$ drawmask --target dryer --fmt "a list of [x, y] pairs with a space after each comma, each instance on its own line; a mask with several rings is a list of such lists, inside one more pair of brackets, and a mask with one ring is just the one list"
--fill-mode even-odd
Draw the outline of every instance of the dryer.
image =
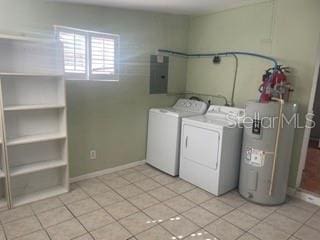
[[180, 165], [180, 178], [185, 180], [217, 196], [221, 195], [237, 187], [238, 185], [239, 171], [241, 150], [242, 134], [242, 121], [245, 115], [244, 109], [219, 106], [211, 106], [205, 115], [186, 118], [182, 119], [181, 138]]
[[181, 119], [184, 117], [199, 115], [204, 114], [207, 109], [207, 105], [205, 102], [186, 99], [179, 99], [173, 107], [167, 108], [158, 108], [150, 109], [149, 113], [148, 128], [147, 151], [146, 158], [146, 162], [162, 171], [167, 173], [173, 176], [177, 176], [179, 172], [179, 160]]

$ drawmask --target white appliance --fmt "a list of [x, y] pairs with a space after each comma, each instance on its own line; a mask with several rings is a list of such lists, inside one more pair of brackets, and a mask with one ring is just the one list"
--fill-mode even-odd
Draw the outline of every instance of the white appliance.
[[207, 104], [204, 102], [186, 99], [179, 99], [175, 105], [170, 108], [154, 109], [150, 109], [149, 113], [148, 128], [147, 153], [146, 159], [147, 163], [173, 176], [177, 176], [179, 172], [179, 160], [180, 140], [181, 118], [191, 116], [204, 114], [207, 109]]
[[242, 138], [242, 122], [245, 115], [244, 109], [211, 105], [206, 115], [187, 118], [183, 118], [181, 132], [180, 172], [179, 174], [181, 178], [217, 196], [221, 195], [237, 187], [238, 183], [241, 150]]

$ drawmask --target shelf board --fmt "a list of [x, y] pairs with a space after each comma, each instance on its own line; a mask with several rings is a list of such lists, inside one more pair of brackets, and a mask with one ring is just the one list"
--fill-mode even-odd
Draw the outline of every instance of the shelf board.
[[23, 165], [11, 168], [10, 173], [11, 176], [15, 176], [32, 173], [44, 170], [55, 168], [62, 167], [67, 165], [67, 162], [63, 160], [53, 160], [49, 161], [45, 161], [33, 163], [31, 164]]
[[24, 76], [29, 77], [63, 77], [63, 74], [59, 73], [39, 73], [41, 72], [37, 73], [22, 73], [24, 72], [20, 73], [16, 72], [17, 73], [9, 72], [0, 72], [0, 78], [1, 76], [5, 76], [22, 77]]
[[36, 42], [41, 42], [45, 43], [48, 42], [48, 43], [52, 42], [56, 42], [57, 40], [50, 38], [46, 38], [29, 36], [13, 34], [0, 34], [0, 38], [2, 39], [17, 40], [27, 41]]
[[37, 192], [33, 193], [15, 197], [13, 201], [13, 205], [14, 207], [37, 201], [45, 199], [59, 195], [68, 192], [68, 188], [67, 188], [63, 186], [55, 186], [57, 187], [53, 187]]
[[52, 133], [48, 134], [34, 135], [29, 136], [25, 136], [17, 138], [7, 140], [7, 146], [12, 146], [25, 144], [32, 143], [49, 141], [53, 140], [64, 139], [66, 138], [66, 134], [58, 133]]
[[62, 105], [46, 104], [42, 104], [44, 105], [22, 105], [10, 106], [4, 107], [4, 111], [20, 111], [33, 110], [37, 110], [54, 109], [60, 109], [65, 108], [65, 105], [60, 104]]
[[3, 170], [0, 170], [0, 179], [5, 177], [5, 172], [4, 174]]

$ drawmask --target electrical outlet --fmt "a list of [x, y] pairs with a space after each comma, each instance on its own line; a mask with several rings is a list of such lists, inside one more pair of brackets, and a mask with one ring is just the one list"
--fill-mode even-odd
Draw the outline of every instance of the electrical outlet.
[[90, 153], [90, 160], [96, 160], [97, 156], [96, 155], [96, 150], [91, 150]]

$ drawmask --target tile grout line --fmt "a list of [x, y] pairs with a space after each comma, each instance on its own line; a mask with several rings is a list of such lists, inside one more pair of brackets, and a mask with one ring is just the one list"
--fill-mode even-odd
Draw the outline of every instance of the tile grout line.
[[[44, 229], [44, 231], [50, 240], [51, 240], [51, 238], [46, 228], [45, 229], [42, 223], [37, 215], [37, 214], [34, 210], [31, 205], [33, 204], [30, 205], [31, 211], [32, 211], [39, 222], [42, 228], [43, 231]], [[56, 209], [56, 208], [52, 209], [49, 209], [48, 211]], [[31, 233], [27, 235], [33, 234]], [[46, 212], [45, 210], [44, 212]]]
[[[159, 203], [164, 205], [176, 213], [178, 214], [172, 217], [183, 217], [185, 218], [195, 225], [200, 229], [202, 229], [206, 231], [203, 227], [199, 225], [190, 219], [184, 216], [183, 214], [196, 207], [200, 207], [206, 211], [208, 211], [208, 210], [203, 208], [203, 207], [196, 203], [188, 199], [183, 195], [196, 189], [196, 186], [190, 184], [195, 187], [193, 188], [181, 193], [178, 193], [167, 187], [167, 185], [174, 184], [174, 182], [172, 182], [165, 184], [161, 184], [161, 187], [163, 187], [168, 190], [172, 191], [177, 195], [162, 201], [158, 200], [161, 202]], [[195, 206], [187, 210], [183, 211], [180, 213], [166, 204], [165, 201], [178, 197], [180, 196], [196, 205]], [[209, 223], [210, 224], [214, 222], [219, 219], [220, 218], [219, 217], [209, 211], [212, 214], [217, 217], [218, 217], [219, 218], [215, 220]], [[168, 229], [164, 228], [165, 230], [174, 236], [176, 235], [172, 233], [168, 230]], [[175, 181], [183, 180], [181, 181], [185, 181], [178, 177], [175, 178], [179, 179]], [[208, 201], [216, 197], [214, 195], [213, 197], [207, 200]], [[152, 217], [151, 216], [144, 212], [144, 210], [141, 210], [150, 217]], [[159, 225], [163, 228], [163, 227], [161, 224], [161, 223], [156, 224]], [[165, 222], [169, 220], [170, 218], [165, 220]], [[189, 235], [184, 237], [189, 237]], [[205, 200], [203, 203], [206, 202]], [[149, 229], [145, 230], [148, 231]], [[149, 208], [153, 206], [148, 207]], [[191, 232], [190, 236], [192, 234]]]
[[[84, 229], [87, 233], [86, 233], [82, 235], [77, 236], [71, 239], [74, 239], [78, 237], [82, 236], [86, 234], [88, 234], [94, 239], [92, 235], [90, 233], [81, 222], [78, 218], [69, 208], [65, 203], [65, 206], [70, 213], [71, 213], [75, 220], [77, 220], [77, 221]], [[70, 221], [70, 219], [65, 221], [64, 222]], [[60, 224], [63, 222], [59, 223]], [[80, 201], [82, 201], [81, 199]], [[56, 225], [58, 225], [57, 223]]]
[[[131, 236], [127, 239], [131, 239], [130, 238], [135, 236], [124, 226], [116, 219], [103, 207], [105, 206], [103, 206], [96, 201], [96, 200], [92, 198], [92, 196], [89, 197], [98, 204], [107, 214], [111, 216], [111, 218], [115, 221], [110, 223], [109, 223], [92, 231], [90, 232], [88, 231], [90, 235], [94, 239], [95, 239], [93, 235], [92, 234], [93, 231], [96, 231], [105, 227], [113, 223], [117, 223], [121, 225]], [[85, 229], [87, 230], [86, 227]], [[111, 203], [110, 205], [112, 205]]]
[[[177, 197], [180, 196], [186, 199], [183, 195], [184, 194], [193, 191], [196, 187], [195, 185], [195, 187], [185, 192], [181, 193], [173, 192], [178, 195], [171, 198], [161, 201], [158, 199], [159, 203], [154, 204], [148, 207], [149, 208], [153, 206], [157, 205], [161, 203], [163, 204], [170, 209], [177, 213], [178, 214], [174, 217], [181, 216], [179, 217], [184, 217], [190, 221], [198, 227], [206, 231], [204, 228], [205, 227], [210, 224], [220, 219], [224, 216], [237, 209], [230, 205], [222, 201], [221, 201], [214, 196], [211, 198], [201, 203], [202, 204], [209, 201], [213, 199], [215, 199], [233, 208], [233, 210], [219, 217], [209, 211], [212, 214], [217, 217], [217, 219], [209, 223], [203, 227], [194, 222], [190, 219], [183, 216], [183, 212], [184, 213], [190, 210], [190, 209], [187, 210], [180, 213], [175, 211], [175, 209], [173, 209], [169, 206], [164, 203], [164, 202]], [[157, 187], [159, 188], [163, 187], [171, 191], [173, 191], [171, 189], [167, 188], [167, 184], [168, 185], [175, 183], [173, 182], [165, 184], [164, 184], [159, 187]], [[201, 205], [191, 201], [191, 202], [196, 205], [192, 208], [199, 207], [200, 207], [206, 211], [208, 211], [209, 210], [203, 208]], [[141, 209], [136, 206], [135, 207], [141, 212], [145, 214], [152, 219], [152, 217], [143, 211], [146, 209]], [[150, 195], [148, 192], [153, 190], [158, 188], [152, 189], [147, 191], [143, 189], [140, 188], [144, 193]], [[129, 215], [118, 220], [117, 221], [127, 230], [120, 222], [119, 220], [126, 218], [135, 214], [137, 213], [132, 213], [134, 214]], [[109, 187], [116, 192], [116, 190], [105, 183], [104, 182], [102, 183]], [[151, 227], [138, 234], [140, 234], [151, 229], [152, 227]], [[155, 226], [159, 225], [162, 227], [161, 225], [162, 224], [158, 223], [153, 226]], [[128, 198], [124, 198], [125, 201], [129, 201]], [[177, 182], [178, 181], [183, 179], [177, 178]], [[134, 197], [140, 195], [138, 194], [129, 198]], [[133, 184], [135, 183], [131, 183], [127, 185], [129, 186]], [[230, 223], [231, 224], [235, 227], [240, 228]], [[134, 237], [137, 235], [133, 235]], [[145, 179], [146, 180], [141, 180], [143, 181], [147, 180]], [[168, 231], [167, 228], [166, 231]], [[245, 230], [244, 233], [246, 233]], [[167, 218], [166, 221], [168, 220]]]
[[[283, 213], [279, 212], [276, 210], [276, 214], [277, 213], [282, 216], [289, 218], [290, 220], [294, 220], [295, 221], [303, 224], [304, 225], [311, 217], [306, 220], [307, 221], [301, 222], [289, 216], [284, 215]], [[311, 216], [313, 216], [317, 213], [315, 212], [316, 213], [312, 213], [309, 211], [301, 208], [295, 207], [301, 210], [303, 210], [307, 212], [310, 212], [311, 214]]]
[[[100, 205], [95, 199], [93, 199], [91, 195], [90, 197], [105, 211], [119, 224], [132, 235], [129, 239], [136, 236], [132, 233], [122, 224], [121, 224], [120, 220], [134, 215], [140, 212], [141, 212], [149, 217], [151, 217], [142, 211], [144, 210], [141, 209], [137, 206], [133, 204], [125, 197], [120, 194], [112, 187], [108, 185], [104, 182], [101, 182], [105, 185], [111, 188], [111, 190], [112, 190], [118, 194], [125, 199], [122, 201], [126, 201], [135, 206], [139, 211], [119, 219], [115, 219], [104, 207], [108, 207]], [[118, 176], [124, 179], [130, 183], [126, 186], [135, 185], [134, 182], [130, 182], [121, 176], [119, 174]], [[144, 191], [142, 192], [147, 194], [148, 193], [146, 191], [142, 189], [137, 186], [135, 186]], [[100, 229], [110, 224], [112, 223], [110, 223], [98, 229], [96, 229], [96, 230]], [[160, 203], [156, 203], [156, 204], [149, 206], [151, 207]], [[130, 197], [135, 197], [139, 195], [138, 193], [137, 195], [132, 196]], [[144, 231], [150, 230], [152, 227], [149, 228]], [[145, 232], [143, 231], [139, 233], [138, 234]], [[158, 223], [154, 225], [154, 226], [158, 225]], [[109, 204], [112, 205], [117, 203], [112, 203], [114, 204]], [[150, 194], [147, 195], [149, 195], [152, 197]], [[157, 200], [160, 202], [158, 199]], [[147, 178], [149, 178], [148, 176]], [[142, 181], [144, 181], [143, 179]], [[125, 187], [124, 185], [123, 187]], [[122, 202], [121, 200], [120, 202]]]
[[8, 239], [7, 234], [5, 230], [4, 225], [2, 221], [0, 221], [0, 224], [2, 228], [3, 234], [4, 232], [5, 239]]
[[[6, 223], [4, 224], [10, 224], [15, 222], [18, 221], [29, 218], [35, 217], [39, 223], [41, 227], [42, 228], [28, 233], [28, 235], [31, 234], [35, 233], [41, 230], [43, 230], [42, 224], [41, 223], [35, 215], [35, 214], [32, 208], [31, 207], [30, 205], [30, 210], [31, 210], [33, 214], [28, 216], [23, 217], [19, 219], [14, 220]], [[3, 229], [5, 233], [6, 239], [9, 239], [5, 230], [5, 228], [3, 228]], [[12, 240], [22, 237], [23, 235], [15, 237]], [[51, 239], [50, 237], [49, 239]]]
[[[296, 233], [300, 231], [303, 227], [308, 227], [308, 225], [306, 225], [307, 222], [316, 215], [318, 211], [315, 211], [302, 225], [297, 229], [299, 230], [296, 230], [293, 234], [292, 233], [288, 239], [292, 237], [294, 237], [298, 239], [302, 239], [300, 238], [295, 236]], [[313, 227], [312, 229], [314, 229]]]
[[[208, 202], [213, 199], [216, 199], [216, 200], [228, 205], [234, 209], [224, 215], [218, 216], [216, 217], [219, 217], [215, 220], [202, 227], [200, 226], [196, 223], [191, 220], [193, 219], [186, 218], [188, 219], [193, 223], [202, 229], [220, 219], [227, 221], [229, 223], [235, 227], [243, 231], [243, 234], [236, 239], [238, 239], [242, 237], [242, 236], [246, 234], [250, 234], [253, 235], [250, 232], [250, 230], [259, 224], [263, 223], [268, 217], [275, 213], [278, 209], [273, 210], [270, 214], [266, 215], [263, 219], [259, 219], [249, 214], [248, 215], [258, 220], [258, 223], [252, 226], [250, 229], [246, 230], [242, 229], [225, 219], [223, 217], [236, 210], [240, 211], [245, 214], [248, 214], [238, 209], [242, 206], [246, 204], [247, 203], [242, 204], [241, 206], [235, 207], [219, 199], [217, 199], [215, 198], [219, 198], [215, 196], [214, 197], [210, 199], [199, 204], [198, 204], [194, 202], [192, 203], [196, 204], [194, 208], [196, 207], [200, 207], [205, 210], [208, 211], [207, 209], [203, 208], [204, 207], [200, 205]], [[191, 189], [187, 191], [177, 195], [185, 198], [186, 197], [182, 195], [195, 189]], [[181, 216], [186, 217], [182, 215], [184, 213], [190, 210], [190, 209], [183, 212], [181, 212]], [[282, 232], [283, 232], [281, 229], [277, 228], [276, 229], [278, 230]], [[272, 226], [270, 224], [266, 223], [267, 224], [270, 226]], [[166, 204], [166, 206], [170, 208], [170, 206], [167, 206]], [[211, 211], [208, 212], [212, 213]], [[166, 185], [163, 186], [166, 187]], [[303, 223], [302, 227], [304, 225]]]
[[[216, 200], [233, 208], [233, 209], [225, 214], [220, 216], [216, 216], [215, 214], [210, 211], [209, 212], [217, 217], [217, 219], [213, 221], [202, 227], [197, 224], [190, 219], [183, 216], [183, 213], [185, 213], [191, 209], [182, 212], [177, 215], [178, 216], [184, 217], [189, 220], [198, 227], [205, 230], [205, 227], [211, 224], [220, 219], [224, 220], [223, 217], [242, 206], [242, 205], [238, 207], [234, 207], [220, 200], [215, 196], [213, 196], [213, 197], [201, 203], [202, 204], [208, 202], [213, 199], [217, 199]], [[177, 195], [164, 201], [158, 201], [161, 203], [175, 212], [177, 212], [169, 206], [164, 203], [166, 201], [174, 198], [179, 196], [184, 198], [190, 201], [189, 199], [185, 198], [186, 197], [182, 194], [185, 194], [192, 191], [197, 187], [193, 185], [195, 187], [191, 189], [186, 191], [187, 192], [179, 193], [175, 192]], [[256, 219], [260, 221], [256, 224], [252, 228], [259, 224], [269, 216], [275, 212], [277, 210], [274, 210], [262, 220], [258, 219]], [[244, 234], [249, 233], [249, 230], [247, 231], [242, 230], [242, 229], [235, 225], [227, 221], [228, 222], [235, 227], [243, 231], [243, 233], [239, 238], [243, 236]], [[192, 208], [199, 207], [207, 211], [209, 211], [201, 206], [201, 205], [192, 201], [191, 202], [196, 205]], [[159, 188], [162, 186], [171, 191], [173, 191], [166, 186], [174, 183], [173, 181], [172, 183], [162, 184], [160, 182], [161, 186]], [[134, 182], [129, 184], [129, 185], [133, 184], [149, 195], [151, 195], [147, 193], [150, 192], [143, 189], [142, 189], [134, 184], [136, 182]], [[142, 210], [136, 206], [141, 212], [147, 214], [150, 218], [151, 216], [146, 213]], [[177, 181], [181, 180], [183, 181], [181, 178], [177, 177]], [[160, 203], [158, 203], [148, 207], [149, 208], [158, 204]], [[155, 225], [160, 225], [162, 228], [161, 223]], [[128, 197], [124, 199], [128, 201]], [[151, 230], [150, 229], [150, 228], [146, 230], [145, 231]], [[153, 180], [151, 177], [147, 177], [149, 178]], [[147, 180], [145, 179], [146, 180], [141, 180], [143, 181]], [[246, 204], [245, 202], [243, 205]], [[136, 195], [137, 196], [140, 194]]]
[[[133, 183], [128, 184], [128, 186], [133, 185], [137, 187], [143, 191], [143, 194], [146, 194], [154, 198], [153, 196], [149, 194], [149, 190], [150, 191], [163, 187], [165, 187], [167, 190], [166, 186], [174, 182], [171, 182], [167, 184], [162, 184], [158, 182], [160, 185], [160, 186], [153, 189], [147, 190], [145, 190], [134, 184], [136, 182], [131, 182]], [[154, 206], [162, 203], [163, 205], [163, 202], [174, 198], [183, 194], [179, 194], [175, 192], [177, 195], [171, 198], [161, 201], [160, 200], [155, 198], [155, 199], [160, 202], [154, 204], [150, 206], [147, 207], [150, 208]], [[127, 231], [131, 233], [126, 227], [121, 224], [120, 220], [121, 220], [130, 216], [137, 214], [137, 212], [122, 218], [116, 221], [120, 224], [120, 225], [124, 227]], [[162, 227], [163, 228], [161, 225], [161, 223], [156, 223], [155, 225], [141, 232], [140, 232], [135, 235], [133, 235], [133, 237], [137, 236], [137, 235], [149, 230], [154, 227], [158, 225]], [[144, 212], [145, 209], [141, 209], [137, 206], [133, 204], [140, 212], [151, 218], [153, 220], [151, 216]], [[132, 204], [129, 199], [130, 198], [137, 197], [140, 194], [135, 195], [128, 198], [124, 198], [124, 200], [130, 202], [128, 203]], [[165, 205], [179, 215], [175, 215], [177, 216], [181, 215], [180, 213], [176, 212], [176, 211], [165, 204]], [[118, 192], [110, 186], [103, 182], [106, 185], [116, 192]], [[166, 229], [165, 228], [166, 231], [174, 236], [176, 236], [170, 232]], [[152, 179], [154, 181], [152, 178], [145, 175], [147, 179]], [[145, 181], [146, 179], [145, 179], [141, 181]], [[194, 189], [194, 188], [190, 190], [190, 191]], [[159, 175], [156, 176], [160, 176], [160, 173]], [[172, 191], [171, 189], [168, 190]], [[167, 218], [166, 222], [168, 220]]]
[[[129, 183], [127, 186], [132, 185], [143, 191], [141, 192], [143, 193], [128, 197], [124, 197], [116, 191], [114, 187], [111, 187], [105, 182], [99, 179], [105, 175], [94, 177], [86, 180], [95, 179], [110, 189], [104, 192], [113, 191], [122, 197], [122, 201], [126, 201], [135, 206], [138, 210], [138, 212], [129, 215], [118, 220], [108, 213], [104, 206], [101, 205], [92, 197], [105, 192], [94, 194], [89, 194], [79, 185], [75, 183], [77, 187], [86, 193], [86, 199], [91, 199], [104, 211], [110, 215], [113, 220], [123, 226], [132, 236], [128, 239], [133, 238], [137, 235], [149, 230], [154, 227], [159, 226], [165, 229], [165, 231], [171, 233], [166, 228], [162, 227], [161, 223], [157, 223], [145, 230], [134, 235], [125, 227], [119, 221], [123, 219], [138, 213], [142, 213], [151, 218], [153, 218], [145, 212], [145, 210], [159, 204], [162, 204], [178, 214], [177, 215], [185, 218], [201, 229], [205, 230], [204, 228], [209, 225], [220, 219], [226, 221], [235, 227], [242, 230], [244, 233], [236, 239], [242, 238], [241, 237], [246, 234], [251, 234], [249, 231], [256, 226], [264, 222], [270, 226], [273, 226], [264, 221], [270, 216], [275, 213], [295, 221], [295, 220], [278, 212], [279, 208], [276, 209], [262, 219], [256, 224], [246, 231], [242, 229], [223, 218], [226, 215], [236, 210], [240, 211], [245, 214], [248, 214], [240, 209], [246, 202], [239, 206], [235, 207], [222, 200], [218, 199], [218, 197], [214, 196], [207, 200], [201, 203], [197, 203], [185, 197], [184, 194], [192, 191], [198, 187], [191, 185], [195, 187], [182, 193], [178, 193], [169, 188], [168, 185], [172, 184], [176, 181], [183, 180], [177, 177], [175, 180], [169, 183], [163, 184], [154, 180], [154, 178], [164, 173], [160, 172], [157, 175], [149, 176], [142, 173], [143, 171], [147, 171], [148, 169], [136, 170], [138, 166], [119, 171], [118, 172], [125, 171], [129, 169], [135, 170], [131, 173], [128, 174], [138, 173], [144, 175], [146, 178], [142, 180], [134, 181], [129, 181], [121, 175], [116, 172], [111, 174], [117, 175], [111, 178], [119, 177], [125, 180]], [[199, 225], [183, 215], [185, 213], [196, 207], [199, 207], [212, 214], [218, 218], [203, 227]], [[232, 207], [232, 210], [220, 216], [218, 216], [204, 208], [201, 205], [213, 199], [218, 201], [231, 207]], [[165, 202], [177, 197], [182, 197], [195, 205], [191, 208], [181, 212], [176, 212], [176, 210], [165, 204]], [[134, 198], [144, 194], [145, 194], [157, 200], [158, 202], [149, 206], [145, 209], [141, 209], [130, 201], [129, 198]], [[150, 194], [149, 192], [163, 187], [168, 190], [172, 191], [177, 195], [164, 200], [160, 200]], [[136, 183], [150, 180], [150, 179], [161, 185], [154, 188], [146, 190], [135, 184]], [[78, 218], [90, 212], [77, 216], [75, 216], [64, 202], [63, 202], [58, 195], [57, 198], [67, 209], [72, 215], [81, 225], [85, 229], [87, 233], [81, 236], [88, 234], [94, 239], [92, 235], [82, 224]], [[301, 228], [305, 226], [309, 227], [306, 223], [320, 211], [318, 208], [307, 220], [303, 222], [299, 228], [294, 233], [289, 236], [289, 238], [295, 235]], [[47, 230], [43, 226], [37, 215], [30, 204], [29, 206], [34, 216], [48, 235]], [[312, 212], [300, 206], [293, 205], [295, 208], [310, 212]], [[12, 222], [32, 216], [27, 216], [10, 222]], [[70, 220], [70, 219], [67, 220], [51, 226], [54, 226]], [[6, 237], [6, 232], [2, 222], [3, 230]], [[56, 207], [48, 210], [47, 211], [53, 210], [60, 207]], [[275, 228], [282, 232], [286, 233], [280, 229], [276, 227]], [[82, 200], [77, 200], [72, 202], [74, 203]], [[102, 228], [112, 223], [110, 223], [100, 228]], [[115, 202], [109, 205], [117, 204]], [[247, 215], [256, 218], [250, 214]], [[73, 239], [80, 237], [80, 236], [72, 238]], [[311, 225], [310, 228], [315, 229]], [[29, 233], [27, 235], [34, 233], [35, 232]], [[71, 202], [67, 204], [73, 203]], [[101, 229], [99, 228], [95, 230]]]

